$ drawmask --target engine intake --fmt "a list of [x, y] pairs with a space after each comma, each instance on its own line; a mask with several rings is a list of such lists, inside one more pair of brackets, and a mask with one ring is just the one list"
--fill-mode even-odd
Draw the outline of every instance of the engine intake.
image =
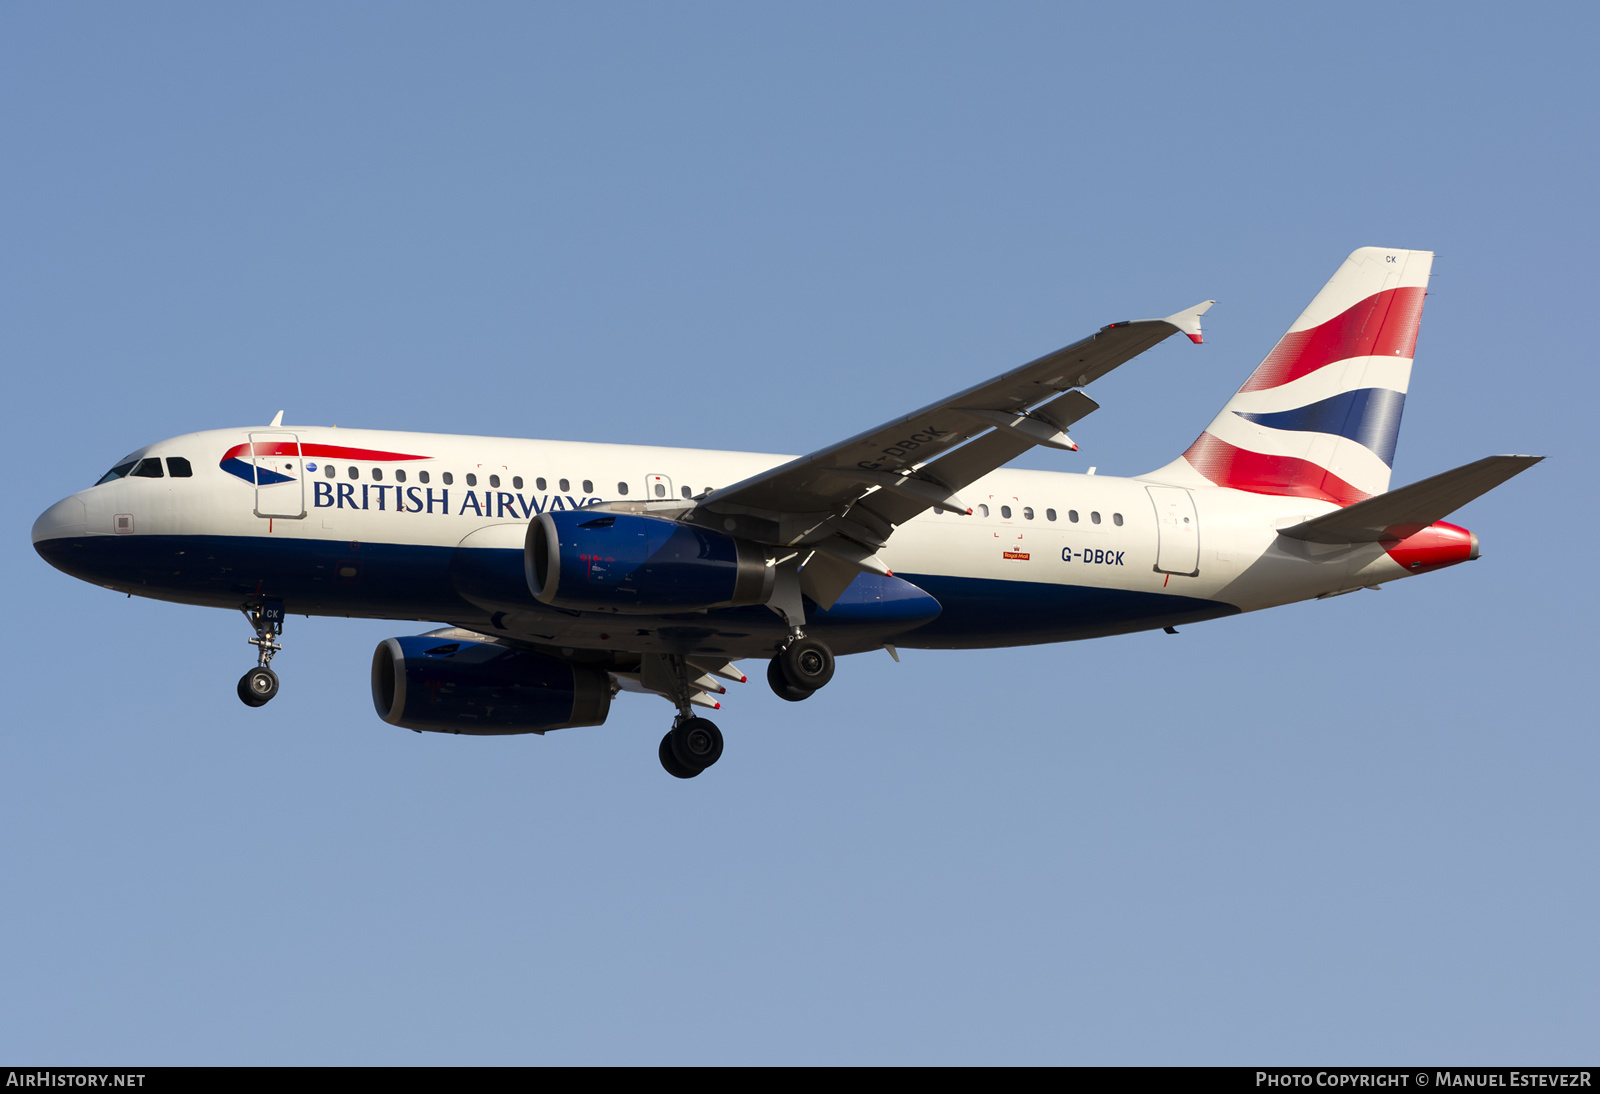
[[763, 604], [771, 597], [776, 575], [764, 552], [754, 545], [714, 531], [656, 517], [577, 510], [542, 514], [529, 525], [524, 552], [528, 587], [540, 601], [560, 608], [646, 614]]
[[608, 673], [523, 648], [471, 641], [455, 641], [427, 635], [386, 639], [377, 646], [372, 663], [371, 684], [375, 709], [386, 722], [409, 729], [479, 735], [542, 733], [548, 730], [602, 724], [609, 713], [611, 682]]

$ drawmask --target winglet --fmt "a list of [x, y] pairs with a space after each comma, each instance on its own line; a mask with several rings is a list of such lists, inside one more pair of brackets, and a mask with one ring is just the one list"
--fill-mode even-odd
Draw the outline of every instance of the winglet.
[[281, 426], [284, 412], [283, 410], [279, 410], [275, 415], [269, 424], [269, 428]]
[[1174, 326], [1196, 344], [1202, 344], [1202, 334], [1200, 318], [1216, 301], [1207, 300], [1181, 312], [1165, 317], [1164, 321]]

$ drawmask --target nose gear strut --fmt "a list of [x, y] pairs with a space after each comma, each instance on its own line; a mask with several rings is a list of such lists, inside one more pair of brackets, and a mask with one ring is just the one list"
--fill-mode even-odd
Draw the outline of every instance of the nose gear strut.
[[246, 641], [258, 648], [258, 666], [244, 674], [238, 682], [237, 692], [242, 702], [251, 707], [259, 707], [271, 700], [279, 691], [279, 679], [270, 667], [271, 659], [283, 648], [274, 640], [283, 632], [284, 606], [279, 599], [263, 599], [240, 608], [255, 632], [255, 637]]

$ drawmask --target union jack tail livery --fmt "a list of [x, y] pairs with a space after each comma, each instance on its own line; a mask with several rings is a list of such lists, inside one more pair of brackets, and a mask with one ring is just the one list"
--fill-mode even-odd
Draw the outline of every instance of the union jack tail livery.
[[1196, 475], [1213, 484], [1261, 494], [1304, 497], [1347, 506], [1387, 491], [1433, 253], [1369, 247], [1352, 253], [1220, 413], [1180, 459], [1149, 477], [1195, 482]]

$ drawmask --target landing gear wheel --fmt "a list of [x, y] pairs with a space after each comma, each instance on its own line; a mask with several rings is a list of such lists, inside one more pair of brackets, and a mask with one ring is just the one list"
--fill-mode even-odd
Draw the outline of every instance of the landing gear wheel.
[[768, 662], [767, 679], [772, 691], [781, 698], [791, 702], [798, 702], [810, 697], [813, 693], [813, 689], [798, 688], [788, 682], [781, 669], [778, 659], [774, 658]]
[[680, 779], [689, 779], [697, 776], [701, 770], [685, 766], [677, 759], [671, 747], [671, 731], [661, 739], [658, 755], [662, 766], [671, 775]]
[[680, 763], [698, 772], [715, 764], [722, 754], [724, 742], [719, 728], [710, 720], [699, 718], [688, 718], [677, 723], [668, 735], [670, 750]]
[[814, 691], [826, 685], [833, 677], [835, 665], [834, 657], [828, 647], [819, 641], [803, 638], [792, 642], [782, 650], [775, 660], [787, 682], [795, 688]]
[[276, 695], [279, 689], [279, 679], [269, 668], [259, 667], [249, 671], [240, 678], [237, 687], [239, 697], [247, 706], [256, 707], [264, 705]]

